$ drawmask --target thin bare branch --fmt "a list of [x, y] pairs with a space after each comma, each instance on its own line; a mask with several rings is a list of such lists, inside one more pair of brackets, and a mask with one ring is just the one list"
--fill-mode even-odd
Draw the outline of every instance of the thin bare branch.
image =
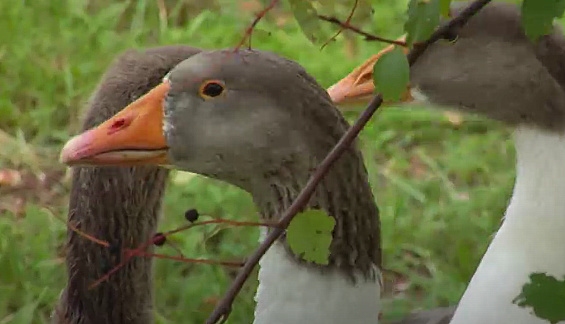
[[[354, 4], [351, 11], [350, 12], [347, 19], [346, 18], [345, 24], [347, 24], [349, 25], [354, 14], [357, 8], [359, 0], [355, 0]], [[334, 35], [329, 39], [321, 46], [321, 50], [327, 46], [331, 40], [332, 41], [335, 40], [336, 37], [341, 34], [345, 27], [344, 27], [340, 25], [340, 27], [336, 34]]]
[[[161, 238], [155, 236], [137, 247], [133, 249], [127, 248], [123, 249], [124, 255], [123, 260], [108, 271], [108, 272], [99, 278], [88, 287], [91, 289], [108, 279], [108, 278], [119, 270], [135, 257], [146, 256], [160, 257], [160, 254], [151, 254], [147, 252], [148, 248]], [[198, 226], [210, 224], [224, 224], [236, 227], [255, 226], [260, 226], [280, 228], [279, 223], [263, 222], [239, 221], [224, 219], [214, 219], [211, 220], [188, 224], [166, 232], [160, 233], [161, 237], [166, 238], [172, 235], [189, 229]], [[99, 240], [89, 235], [77, 232], [86, 238], [94, 242], [102, 245], [108, 247], [110, 243]], [[192, 259], [174, 257], [167, 257], [162, 258], [172, 259], [189, 263], [193, 263]], [[220, 262], [211, 261], [210, 264], [224, 264]], [[78, 231], [78, 229], [71, 227], [73, 231]], [[206, 262], [198, 262], [202, 264]], [[68, 224], [69, 228], [72, 225]]]
[[[254, 29], [259, 22], [266, 14], [269, 11], [275, 7], [279, 1], [280, 0], [272, 0], [265, 8], [255, 15], [255, 17], [251, 24], [246, 28], [244, 35], [238, 44], [235, 46], [234, 51], [236, 51], [250, 38], [252, 34]], [[249, 43], [249, 47], [251, 46]]]
[[220, 265], [230, 267], [240, 267], [245, 264], [241, 261], [227, 261], [217, 260], [203, 259], [189, 258], [177, 256], [172, 256], [163, 254], [147, 252], [143, 252], [142, 256], [147, 257], [153, 257], [161, 259], [166, 259], [188, 263], [200, 264], [215, 265]]
[[406, 43], [401, 41], [396, 40], [392, 40], [374, 35], [363, 31], [355, 26], [350, 25], [349, 20], [343, 22], [336, 18], [323, 15], [318, 15], [319, 20], [320, 19], [337, 25], [344, 29], [350, 30], [360, 35], [364, 36], [365, 40], [370, 41], [377, 41], [400, 46], [406, 47]]

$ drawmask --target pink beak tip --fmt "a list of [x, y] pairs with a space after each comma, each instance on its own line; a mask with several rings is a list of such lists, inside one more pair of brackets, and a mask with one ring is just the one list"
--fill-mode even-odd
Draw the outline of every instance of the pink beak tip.
[[82, 158], [87, 155], [88, 149], [91, 143], [91, 137], [88, 131], [82, 134], [77, 135], [68, 140], [63, 147], [60, 154], [59, 161], [64, 164], [69, 164], [78, 160]]

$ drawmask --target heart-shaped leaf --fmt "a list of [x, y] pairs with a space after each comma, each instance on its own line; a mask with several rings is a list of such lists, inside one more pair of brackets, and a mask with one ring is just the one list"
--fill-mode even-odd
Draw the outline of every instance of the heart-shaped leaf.
[[326, 214], [324, 211], [317, 209], [310, 209], [296, 215], [288, 226], [287, 231], [286, 238], [290, 248], [295, 254], [308, 261], [324, 265], [328, 265], [330, 252], [329, 249], [332, 239], [332, 234], [335, 224], [335, 219]]
[[404, 29], [407, 34], [406, 41], [410, 48], [415, 42], [420, 42], [426, 40], [434, 31], [439, 26], [440, 18], [440, 0], [410, 0], [408, 7], [407, 14], [408, 18], [404, 25]]
[[533, 41], [544, 35], [551, 33], [554, 19], [563, 16], [565, 9], [565, 0], [524, 0], [522, 4], [521, 11], [522, 22], [526, 35]]
[[400, 100], [407, 90], [409, 83], [409, 63], [406, 56], [401, 48], [396, 45], [393, 50], [384, 53], [376, 62], [373, 69], [373, 80], [377, 92], [381, 93], [384, 99], [388, 101], [395, 101]]

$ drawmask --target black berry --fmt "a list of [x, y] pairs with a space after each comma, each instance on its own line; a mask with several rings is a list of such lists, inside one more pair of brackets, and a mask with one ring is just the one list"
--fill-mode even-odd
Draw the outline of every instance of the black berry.
[[190, 209], [185, 212], [185, 218], [190, 222], [194, 222], [198, 219], [199, 215], [198, 211], [195, 209]]
[[153, 237], [153, 244], [156, 246], [163, 246], [166, 241], [166, 237], [161, 233], [155, 233]]

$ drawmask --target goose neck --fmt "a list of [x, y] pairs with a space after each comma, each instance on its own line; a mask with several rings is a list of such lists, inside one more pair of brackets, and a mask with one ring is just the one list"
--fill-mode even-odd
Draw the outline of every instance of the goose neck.
[[548, 322], [535, 316], [529, 307], [521, 307], [515, 303], [516, 298], [528, 283], [531, 273], [541, 273], [561, 279], [565, 274], [564, 252], [559, 247], [565, 245], [565, 198], [565, 183], [563, 179], [563, 166], [565, 162], [565, 135], [522, 126], [517, 128], [514, 135], [517, 158], [516, 178], [513, 194], [505, 214], [504, 220], [489, 246], [457, 307], [452, 324], [469, 324], [469, 318], [473, 318], [473, 323], [498, 323], [539, 324]]
[[149, 324], [153, 322], [152, 277], [152, 263], [149, 257], [136, 257], [106, 280], [93, 287], [91, 285], [120, 263], [123, 257], [121, 248], [134, 248], [147, 241], [154, 234], [161, 209], [161, 201], [167, 175], [167, 171], [144, 167], [126, 169], [122, 168], [81, 168], [73, 169], [73, 179], [69, 210], [69, 222], [83, 232], [110, 243], [113, 247], [109, 248], [93, 242], [73, 231], [68, 231], [66, 260], [68, 281], [53, 315], [53, 323], [83, 324], [114, 323]]
[[[506, 222], [526, 222], [533, 225], [547, 219], [555, 218], [562, 219], [565, 227], [565, 218], [561, 217], [565, 214], [565, 182], [563, 178], [563, 165], [565, 165], [565, 133], [548, 132], [542, 130], [523, 127], [518, 127], [514, 133], [517, 157], [516, 180], [512, 200], [510, 207], [519, 206], [520, 210], [507, 214]], [[519, 214], [521, 219], [517, 221], [507, 215]]]
[[[336, 268], [346, 273], [360, 271], [367, 278], [373, 278], [375, 266], [380, 267], [381, 257], [379, 216], [377, 207], [369, 184], [365, 167], [357, 150], [352, 149], [343, 156], [332, 168], [319, 184], [306, 208], [320, 209], [335, 219], [336, 223], [333, 233], [333, 238], [330, 248], [329, 268]], [[261, 215], [265, 219], [278, 219], [299, 194], [309, 178], [314, 167], [297, 170], [281, 168], [276, 174], [271, 174], [259, 189], [255, 191], [253, 195]]]

